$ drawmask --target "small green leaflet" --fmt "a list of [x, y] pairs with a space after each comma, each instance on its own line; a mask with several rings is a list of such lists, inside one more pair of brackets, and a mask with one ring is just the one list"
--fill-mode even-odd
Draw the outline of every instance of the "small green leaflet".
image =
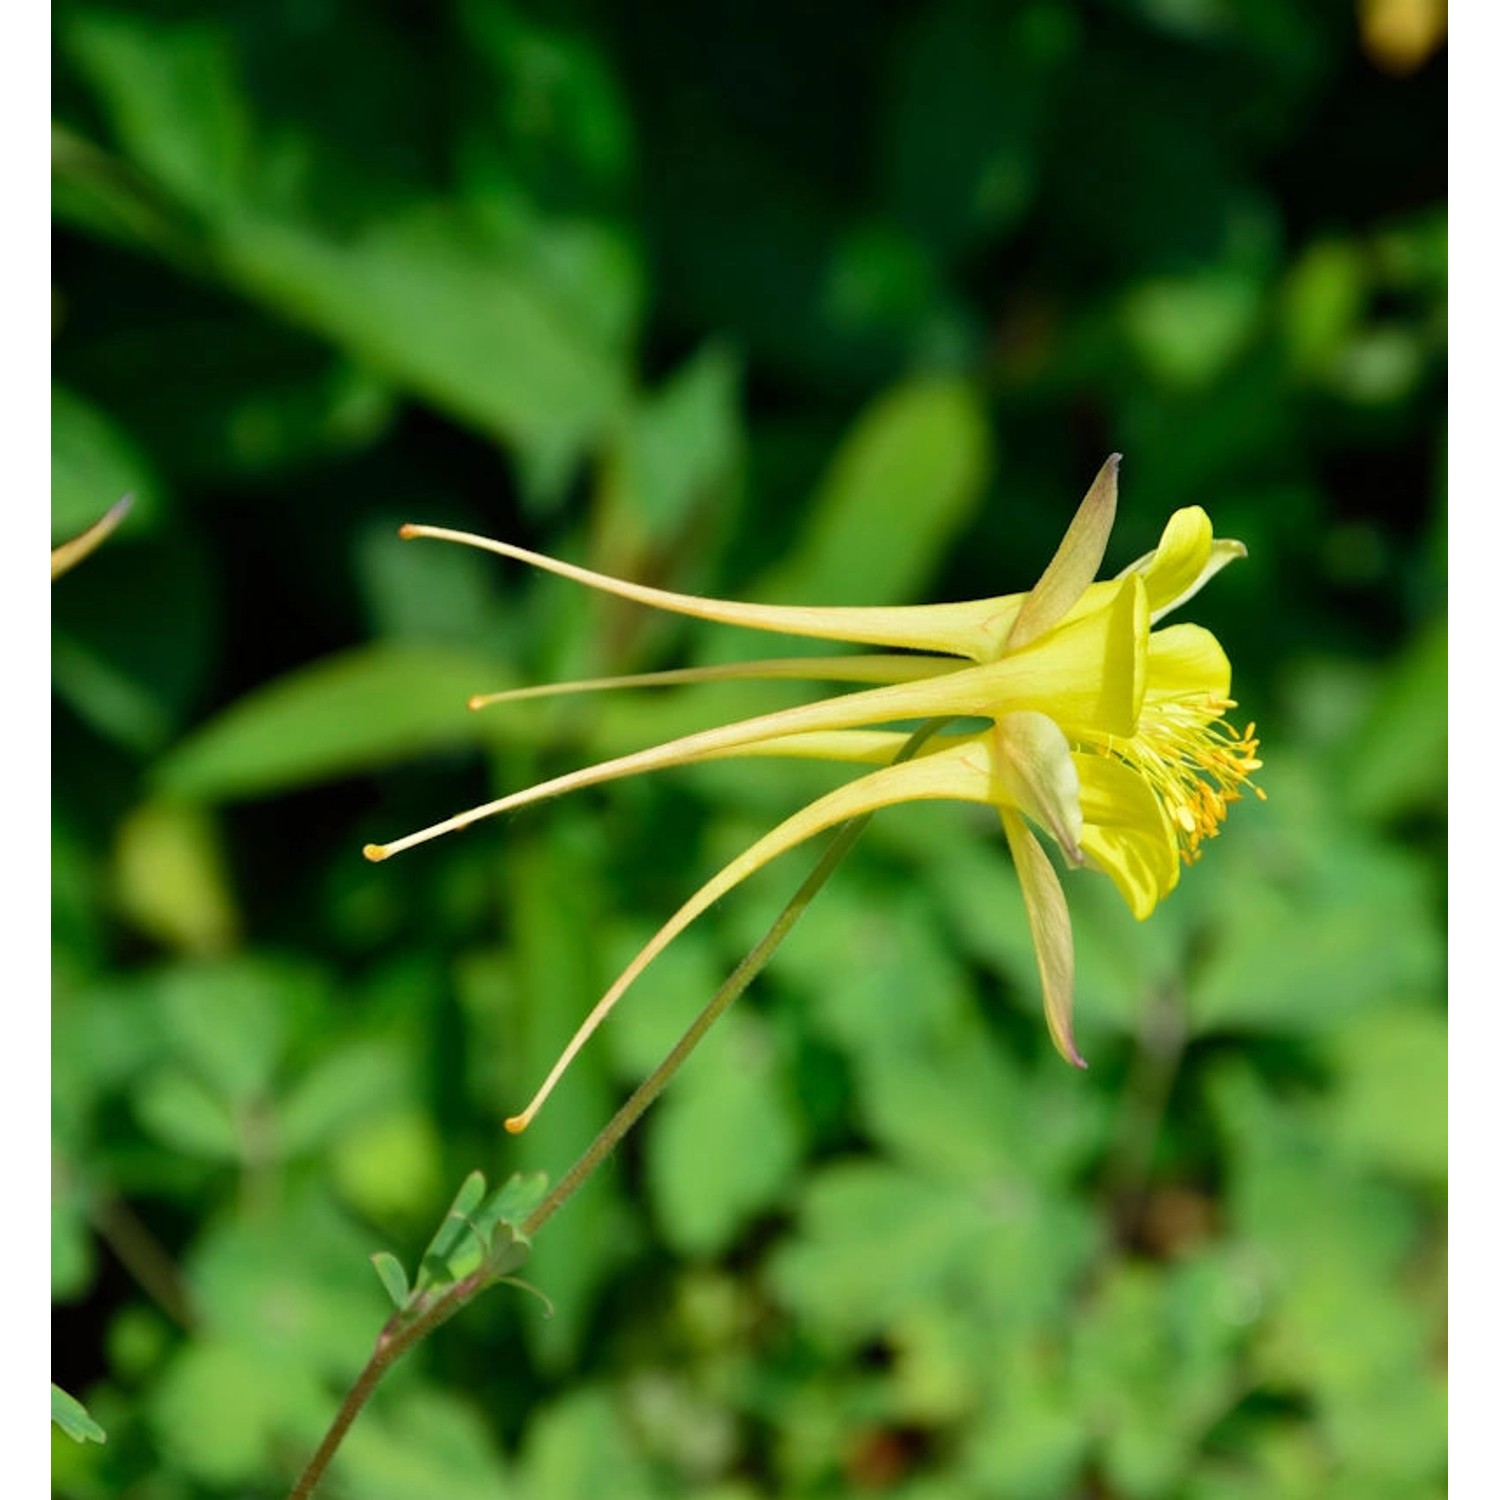
[[107, 1441], [105, 1431], [90, 1415], [82, 1403], [53, 1383], [51, 1387], [51, 1421], [76, 1442], [92, 1441], [103, 1444]]
[[496, 1278], [514, 1282], [512, 1274], [526, 1261], [531, 1244], [519, 1227], [545, 1194], [547, 1179], [544, 1173], [516, 1174], [487, 1198], [485, 1174], [476, 1170], [464, 1181], [438, 1229], [421, 1258], [414, 1287], [398, 1259], [388, 1252], [379, 1252], [371, 1257], [375, 1270], [398, 1312], [415, 1311], [431, 1294], [458, 1281], [486, 1264]]

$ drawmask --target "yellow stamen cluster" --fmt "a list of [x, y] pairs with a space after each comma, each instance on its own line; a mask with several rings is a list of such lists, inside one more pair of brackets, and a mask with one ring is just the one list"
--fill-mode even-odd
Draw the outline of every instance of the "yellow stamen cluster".
[[1264, 801], [1265, 793], [1249, 779], [1261, 766], [1254, 722], [1242, 732], [1221, 717], [1234, 702], [1204, 697], [1149, 701], [1143, 706], [1136, 733], [1127, 741], [1111, 740], [1104, 749], [1144, 777], [1162, 805], [1177, 835], [1180, 856], [1187, 865], [1196, 862], [1203, 842], [1216, 836], [1232, 802], [1239, 801], [1245, 788]]

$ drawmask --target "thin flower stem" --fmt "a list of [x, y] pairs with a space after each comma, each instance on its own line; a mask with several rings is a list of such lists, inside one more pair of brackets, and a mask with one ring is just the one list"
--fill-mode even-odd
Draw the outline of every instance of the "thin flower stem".
[[484, 1267], [455, 1283], [416, 1318], [402, 1327], [399, 1314], [390, 1319], [381, 1331], [369, 1360], [344, 1398], [327, 1432], [291, 1491], [288, 1500], [303, 1500], [312, 1495], [348, 1430], [386, 1373], [408, 1350], [451, 1317], [498, 1278]]
[[[531, 1238], [587, 1180], [656, 1099], [706, 1033], [763, 970], [815, 896], [863, 832], [873, 814], [864, 814], [841, 825], [816, 865], [763, 936], [705, 1006], [660, 1065], [642, 1082], [521, 1226], [522, 1234]], [[321, 1443], [291, 1491], [288, 1500], [308, 1500], [340, 1446], [347, 1431], [385, 1374], [408, 1350], [502, 1277], [483, 1267], [453, 1285], [416, 1319], [399, 1327], [399, 1316], [389, 1321], [378, 1338], [372, 1355], [345, 1397]], [[927, 720], [905, 743], [894, 761], [906, 761], [952, 719]]]

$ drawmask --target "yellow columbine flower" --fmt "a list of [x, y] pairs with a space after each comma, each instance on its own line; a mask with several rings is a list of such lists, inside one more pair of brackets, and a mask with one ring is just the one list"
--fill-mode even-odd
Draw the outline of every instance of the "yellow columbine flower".
[[[405, 526], [402, 536], [440, 538], [488, 550], [636, 602], [708, 620], [787, 634], [899, 648], [902, 654], [780, 659], [526, 688], [471, 699], [470, 707], [597, 689], [760, 677], [875, 684], [864, 689], [708, 730], [544, 781], [391, 843], [365, 846], [366, 857], [377, 861], [448, 831], [538, 800], [639, 772], [734, 755], [808, 757], [877, 767], [793, 814], [712, 878], [652, 938], [594, 1007], [523, 1114], [505, 1122], [512, 1131], [524, 1129], [581, 1046], [650, 961], [705, 909], [769, 861], [830, 826], [899, 802], [954, 799], [996, 807], [1018, 872], [1038, 959], [1048, 1028], [1061, 1055], [1083, 1068], [1072, 1034], [1073, 948], [1069, 915], [1059, 879], [1030, 825], [1050, 835], [1068, 864], [1103, 870], [1141, 920], [1176, 885], [1181, 862], [1192, 862], [1259, 765], [1252, 725], [1243, 736], [1228, 724], [1230, 666], [1215, 637], [1196, 625], [1152, 626], [1246, 549], [1236, 541], [1215, 540], [1207, 514], [1195, 506], [1173, 514], [1156, 549], [1107, 582], [1094, 582], [1116, 514], [1118, 454], [1098, 474], [1048, 568], [1030, 592], [970, 602], [894, 608], [775, 607], [686, 596], [610, 578], [509, 544], [443, 528]], [[910, 760], [894, 759], [909, 735], [868, 726], [936, 718], [984, 719], [985, 728], [935, 736]]]

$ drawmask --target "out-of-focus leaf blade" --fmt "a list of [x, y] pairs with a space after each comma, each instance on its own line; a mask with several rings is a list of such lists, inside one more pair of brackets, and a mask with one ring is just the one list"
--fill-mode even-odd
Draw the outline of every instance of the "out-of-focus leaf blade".
[[499, 673], [481, 656], [437, 648], [377, 644], [327, 658], [256, 690], [180, 743], [162, 762], [157, 770], [162, 790], [184, 798], [214, 801], [267, 794], [366, 770], [409, 756], [481, 741], [502, 721], [467, 712], [467, 698], [480, 687], [490, 687]]
[[51, 1387], [51, 1420], [77, 1442], [91, 1441], [102, 1444], [106, 1441], [105, 1431], [89, 1414], [84, 1404], [53, 1383]]
[[410, 1288], [405, 1271], [398, 1259], [387, 1251], [373, 1253], [371, 1260], [377, 1275], [398, 1312], [405, 1307], [410, 1293]]
[[501, 247], [437, 209], [393, 217], [342, 244], [269, 220], [239, 224], [221, 249], [227, 275], [299, 323], [329, 338], [377, 372], [542, 463], [561, 464], [576, 456], [617, 409], [624, 393], [623, 370], [605, 349], [573, 325], [520, 266], [509, 265]]
[[832, 605], [904, 602], [920, 593], [937, 562], [975, 508], [991, 461], [991, 443], [982, 407], [973, 388], [960, 380], [920, 379], [889, 390], [866, 409], [844, 441], [811, 504], [803, 535], [789, 556], [752, 590], [756, 599]]
[[1345, 786], [1352, 810], [1366, 818], [1385, 819], [1423, 808], [1442, 809], [1447, 785], [1448, 636], [1446, 619], [1430, 623], [1408, 646], [1393, 668], [1348, 757], [1349, 773]]

